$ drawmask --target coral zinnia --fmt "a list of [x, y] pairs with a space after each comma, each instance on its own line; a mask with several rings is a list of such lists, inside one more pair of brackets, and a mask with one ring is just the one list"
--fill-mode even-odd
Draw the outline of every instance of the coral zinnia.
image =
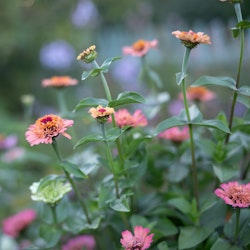
[[188, 32], [184, 31], [180, 31], [178, 30], [171, 33], [177, 38], [181, 40], [184, 45], [185, 46], [191, 49], [195, 47], [199, 44], [211, 44], [210, 37], [202, 32], [195, 33], [194, 31], [190, 30]]
[[158, 44], [158, 40], [155, 39], [151, 41], [141, 40], [139, 40], [136, 42], [131, 46], [127, 46], [123, 47], [123, 54], [128, 55], [136, 56], [141, 57], [146, 55], [151, 48], [156, 48]]
[[64, 131], [66, 131], [68, 127], [72, 126], [74, 122], [73, 120], [69, 120], [63, 119], [57, 115], [49, 114], [37, 119], [35, 123], [29, 126], [28, 130], [25, 134], [27, 140], [31, 146], [37, 145], [41, 143], [50, 144], [52, 144], [53, 140], [53, 138], [59, 136], [57, 135], [61, 134], [71, 140], [71, 136]]
[[59, 88], [71, 86], [76, 85], [78, 82], [78, 80], [70, 77], [68, 76], [55, 76], [53, 77], [48, 79], [44, 79], [42, 82], [42, 86], [45, 87], [54, 87]]
[[145, 250], [149, 248], [153, 240], [153, 238], [154, 234], [152, 234], [148, 235], [150, 231], [148, 228], [144, 228], [141, 226], [136, 226], [134, 229], [134, 237], [133, 235], [130, 231], [126, 230], [122, 232], [122, 238], [120, 241], [122, 245], [125, 250]]
[[245, 208], [249, 207], [250, 205], [250, 183], [246, 184], [239, 184], [238, 182], [234, 181], [231, 182], [220, 184], [220, 188], [217, 188], [214, 192], [217, 196], [224, 200], [225, 203], [234, 207]]

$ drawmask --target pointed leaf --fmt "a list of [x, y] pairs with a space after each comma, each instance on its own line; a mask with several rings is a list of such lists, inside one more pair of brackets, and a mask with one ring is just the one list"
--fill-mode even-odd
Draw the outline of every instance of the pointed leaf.
[[250, 21], [244, 20], [242, 21], [237, 24], [238, 29], [239, 28], [247, 29], [250, 28]]
[[100, 68], [101, 68], [103, 73], [106, 73], [107, 72], [109, 67], [112, 62], [118, 60], [122, 58], [120, 57], [113, 57], [111, 58], [107, 58], [103, 63]]
[[99, 75], [99, 73], [103, 70], [100, 68], [95, 68], [95, 69], [88, 71], [84, 71], [82, 74], [82, 78], [80, 79], [84, 80], [88, 79], [87, 78], [91, 76], [91, 77], [95, 77]]
[[129, 212], [130, 210], [128, 203], [125, 197], [121, 197], [121, 198], [113, 200], [110, 204], [109, 204], [112, 209], [116, 211], [123, 212]]
[[178, 126], [182, 126], [187, 124], [187, 122], [183, 120], [180, 120], [180, 118], [176, 116], [169, 118], [161, 122], [157, 125], [155, 129], [155, 133], [153, 134], [157, 135], [162, 132], [166, 130], [167, 129]]
[[239, 88], [238, 91], [239, 94], [247, 96], [250, 96], [250, 87], [248, 86], [243, 86]]
[[236, 84], [234, 79], [230, 77], [223, 76], [219, 77], [209, 76], [202, 76], [191, 85], [192, 86], [198, 86], [209, 85], [213, 85], [225, 87], [229, 88], [233, 90], [237, 90], [235, 84]]
[[180, 73], [176, 73], [176, 81], [177, 85], [180, 85], [183, 80], [187, 77], [187, 74], [182, 73], [184, 72], [178, 72]]
[[238, 170], [228, 166], [218, 166], [214, 165], [213, 168], [214, 173], [221, 183], [225, 182], [237, 177], [238, 175]]
[[154, 71], [150, 69], [148, 70], [148, 74], [151, 80], [156, 84], [158, 88], [162, 88], [163, 85], [161, 80], [158, 74]]
[[82, 178], [85, 179], [89, 177], [83, 173], [77, 164], [66, 161], [64, 161], [60, 163], [60, 166], [66, 171], [70, 174], [72, 174], [76, 177], [78, 178]]
[[117, 128], [112, 128], [107, 130], [106, 133], [106, 141], [115, 141], [118, 137], [119, 139], [120, 135], [125, 131], [120, 129], [121, 128], [115, 127]]
[[102, 141], [104, 140], [103, 136], [94, 134], [95, 135], [89, 135], [82, 138], [75, 144], [74, 149], [75, 149], [80, 146], [91, 142], [97, 142]]
[[191, 205], [186, 199], [182, 198], [173, 198], [168, 201], [168, 204], [174, 207], [182, 212], [182, 213], [187, 214], [190, 212], [191, 206]]
[[[188, 108], [190, 116], [190, 120], [193, 122], [198, 122], [202, 121], [202, 115], [200, 111], [197, 107], [196, 105], [192, 105], [192, 106]], [[188, 122], [188, 121], [185, 109], [182, 109], [180, 114], [179, 116], [180, 120], [184, 120], [184, 121]]]
[[82, 108], [95, 107], [99, 105], [106, 106], [108, 105], [108, 101], [104, 99], [94, 98], [87, 97], [89, 98], [85, 98], [80, 101], [75, 108], [73, 112], [74, 112]]
[[182, 227], [180, 230], [180, 234], [178, 240], [179, 249], [185, 249], [192, 248], [196, 246], [207, 238], [207, 237], [215, 230], [210, 228], [194, 227]]
[[111, 101], [108, 106], [111, 107], [116, 107], [122, 105], [136, 103], [144, 103], [146, 102], [143, 96], [142, 97], [139, 93], [133, 92], [123, 92], [119, 94], [116, 100]]

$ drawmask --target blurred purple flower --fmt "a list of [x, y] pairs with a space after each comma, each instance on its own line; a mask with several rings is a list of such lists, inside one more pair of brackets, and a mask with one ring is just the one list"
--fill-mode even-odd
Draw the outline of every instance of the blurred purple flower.
[[9, 149], [15, 146], [16, 146], [18, 140], [17, 136], [13, 135], [10, 135], [5, 137], [5, 136], [0, 134], [0, 149]]
[[179, 114], [181, 110], [182, 108], [183, 110], [184, 105], [183, 107], [183, 102], [179, 100], [174, 100], [171, 102], [170, 103], [168, 107], [168, 110], [169, 114], [174, 116], [179, 115]]
[[19, 147], [15, 147], [13, 148], [12, 148], [3, 154], [2, 159], [5, 163], [10, 163], [14, 161], [21, 160], [25, 153], [25, 150], [23, 148]]
[[83, 27], [87, 25], [94, 25], [97, 23], [98, 15], [98, 11], [95, 5], [92, 1], [87, 0], [85, 1], [79, 1], [71, 17], [72, 23], [77, 27]]
[[95, 241], [93, 237], [94, 236], [88, 235], [81, 235], [83, 236], [78, 236], [69, 240], [66, 244], [63, 245], [62, 250], [79, 250], [83, 249], [90, 250], [94, 250], [95, 246]]
[[75, 60], [76, 54], [74, 48], [64, 40], [57, 40], [43, 46], [40, 51], [40, 60], [43, 65], [49, 68], [58, 69], [64, 69], [70, 67], [71, 65]]

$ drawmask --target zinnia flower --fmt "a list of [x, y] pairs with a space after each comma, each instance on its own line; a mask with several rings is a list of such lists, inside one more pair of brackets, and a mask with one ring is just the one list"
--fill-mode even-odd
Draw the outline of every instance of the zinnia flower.
[[102, 107], [100, 104], [97, 108], [93, 108], [93, 107], [89, 109], [88, 113], [90, 113], [92, 117], [98, 120], [98, 122], [103, 123], [105, 123], [108, 119], [110, 116], [111, 115], [114, 113], [114, 109], [109, 107]]
[[64, 195], [72, 190], [72, 188], [70, 184], [69, 183], [65, 183], [65, 180], [60, 177], [54, 176], [49, 176], [47, 177], [42, 179], [38, 182], [34, 182], [30, 187], [31, 193], [31, 199], [35, 201], [40, 201], [53, 205], [57, 203], [62, 199]]
[[95, 246], [95, 241], [93, 237], [94, 236], [88, 235], [82, 235], [71, 239], [65, 244], [62, 246], [62, 250], [80, 250], [84, 249], [89, 250], [94, 250]]
[[[147, 125], [148, 123], [148, 122], [141, 110], [136, 110], [132, 116], [127, 109], [119, 109], [121, 110], [116, 111], [114, 115], [115, 115], [115, 120], [117, 125], [122, 128], [123, 127], [128, 126], [135, 127], [142, 126], [142, 127]], [[111, 119], [108, 120], [111, 121]]]
[[199, 44], [211, 44], [210, 38], [208, 35], [204, 35], [204, 34], [205, 33], [201, 32], [196, 33], [191, 30], [187, 31], [189, 32], [184, 31], [180, 31], [178, 30], [171, 33], [177, 38], [181, 40], [181, 41], [186, 47], [191, 49], [195, 47]]
[[[188, 100], [193, 101], [197, 101], [204, 102], [209, 101], [215, 98], [216, 94], [205, 87], [204, 86], [192, 87], [192, 86], [187, 88], [187, 91], [186, 95]], [[183, 95], [181, 94], [179, 95], [180, 99], [183, 99]]]
[[220, 188], [217, 188], [214, 192], [217, 196], [224, 200], [225, 203], [232, 206], [233, 207], [246, 208], [250, 206], [250, 183], [246, 184], [240, 184], [235, 181], [231, 181], [233, 182], [224, 183], [220, 185]]
[[3, 220], [3, 227], [2, 229], [4, 233], [12, 237], [18, 237], [19, 233], [34, 221], [36, 217], [36, 213], [35, 210], [31, 209], [27, 209], [18, 213]]
[[77, 79], [74, 79], [68, 76], [55, 76], [53, 77], [48, 79], [44, 79], [42, 82], [42, 86], [45, 87], [54, 87], [59, 88], [71, 86], [75, 85], [79, 82], [78, 81]]
[[151, 41], [141, 40], [139, 40], [136, 42], [131, 46], [127, 46], [123, 47], [123, 54], [128, 55], [136, 56], [141, 57], [146, 55], [151, 48], [156, 48], [158, 44], [158, 40], [155, 39]]
[[154, 234], [152, 234], [148, 235], [150, 231], [148, 228], [144, 228], [141, 226], [136, 226], [134, 229], [134, 237], [133, 235], [130, 231], [126, 230], [122, 232], [122, 238], [120, 241], [122, 245], [122, 247], [126, 250], [145, 250], [149, 248], [153, 240], [153, 238]]
[[72, 126], [74, 122], [73, 120], [69, 120], [63, 119], [57, 115], [49, 114], [37, 119], [35, 123], [29, 126], [28, 131], [25, 133], [26, 139], [30, 144], [32, 146], [37, 145], [41, 143], [50, 144], [52, 144], [53, 140], [53, 138], [59, 136], [57, 135], [61, 134], [71, 140], [71, 136], [64, 131], [66, 131], [68, 127]]
[[96, 47], [97, 46], [93, 45], [91, 46], [82, 52], [77, 56], [77, 60], [81, 60], [85, 62], [86, 63], [90, 63], [95, 60], [97, 56]]
[[181, 129], [178, 127], [172, 127], [162, 132], [157, 136], [164, 139], [170, 140], [174, 142], [179, 143], [188, 139], [189, 139], [189, 132], [188, 127], [183, 127], [185, 128]]

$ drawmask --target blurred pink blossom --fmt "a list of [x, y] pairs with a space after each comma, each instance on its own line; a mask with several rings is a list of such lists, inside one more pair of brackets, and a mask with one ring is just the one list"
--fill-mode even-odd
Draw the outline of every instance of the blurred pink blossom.
[[153, 240], [153, 238], [154, 234], [152, 234], [148, 235], [150, 231], [148, 228], [144, 228], [141, 226], [136, 226], [134, 229], [134, 236], [130, 231], [126, 230], [122, 232], [122, 237], [120, 241], [122, 245], [125, 250], [133, 250], [131, 249], [145, 250], [149, 248]]
[[189, 131], [188, 127], [183, 127], [185, 128], [181, 129], [178, 127], [172, 127], [162, 132], [157, 136], [164, 139], [170, 140], [174, 142], [178, 142], [178, 143], [186, 140], [189, 139]]
[[2, 228], [3, 232], [4, 233], [10, 236], [14, 237], [18, 237], [19, 233], [28, 226], [35, 220], [36, 216], [36, 211], [32, 209], [27, 209], [22, 211], [3, 220], [2, 224]]
[[12, 135], [6, 136], [0, 134], [0, 149], [8, 149], [13, 147], [16, 146], [18, 139], [16, 135]]
[[[127, 109], [121, 109], [117, 111], [114, 114], [116, 122], [117, 125], [122, 128], [126, 126], [137, 127], [141, 126], [142, 127], [147, 125], [148, 123], [148, 122], [141, 110], [136, 110], [132, 116]], [[111, 119], [108, 120], [111, 122]]]
[[246, 184], [241, 184], [235, 181], [234, 181], [226, 183], [222, 183], [219, 188], [217, 188], [214, 192], [217, 196], [224, 200], [225, 203], [232, 206], [233, 207], [246, 208], [250, 206], [250, 183]]
[[[69, 240], [66, 244], [63, 245], [62, 250], [80, 250], [84, 249], [89, 250], [94, 250], [95, 246], [95, 241], [93, 236], [89, 235], [81, 235], [83, 236], [78, 236]], [[86, 248], [83, 248], [84, 247]]]
[[25, 151], [23, 148], [19, 147], [15, 147], [13, 148], [12, 148], [5, 152], [2, 157], [2, 160], [7, 163], [10, 163], [14, 161], [22, 159], [23, 155], [24, 157]]

